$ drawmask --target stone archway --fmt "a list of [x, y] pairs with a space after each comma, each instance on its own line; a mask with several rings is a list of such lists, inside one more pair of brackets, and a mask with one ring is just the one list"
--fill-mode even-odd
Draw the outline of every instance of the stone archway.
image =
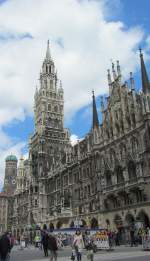
[[141, 222], [145, 229], [146, 228], [150, 226], [150, 220], [148, 216], [145, 212], [144, 210], [141, 210], [138, 214], [136, 218], [137, 223], [138, 221]]
[[47, 225], [45, 223], [43, 226], [43, 230], [47, 230]]
[[70, 228], [74, 228], [74, 221], [71, 221], [70, 226]]
[[114, 218], [114, 222], [117, 228], [123, 226], [123, 221], [120, 215], [118, 214], [116, 214]]
[[82, 224], [81, 227], [86, 227], [87, 225], [86, 221], [83, 219], [81, 219]]
[[107, 230], [110, 226], [110, 220], [108, 219], [105, 220], [106, 224], [106, 225]]
[[91, 228], [93, 228], [94, 229], [99, 227], [98, 222], [99, 221], [95, 218], [92, 218], [91, 221]]
[[134, 216], [130, 213], [128, 213], [125, 218], [125, 221], [127, 226], [132, 226], [133, 224], [134, 226], [135, 220]]
[[51, 232], [54, 230], [54, 224], [52, 222], [49, 224], [49, 228]]
[[58, 221], [56, 225], [57, 229], [60, 229], [62, 226], [63, 225], [62, 221]]

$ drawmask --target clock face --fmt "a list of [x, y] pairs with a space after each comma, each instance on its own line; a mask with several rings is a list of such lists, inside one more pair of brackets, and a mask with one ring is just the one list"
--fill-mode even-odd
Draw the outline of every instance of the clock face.
[[14, 179], [12, 179], [12, 184], [15, 185], [16, 184], [16, 180]]

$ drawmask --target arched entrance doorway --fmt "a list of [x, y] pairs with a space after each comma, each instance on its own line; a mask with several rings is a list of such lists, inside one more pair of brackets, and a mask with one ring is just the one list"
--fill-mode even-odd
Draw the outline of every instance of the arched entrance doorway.
[[145, 228], [149, 227], [150, 225], [150, 221], [148, 215], [144, 212], [146, 211], [141, 210], [137, 216], [136, 219], [137, 222], [142, 223], [138, 225], [141, 226], [139, 225], [143, 226]]
[[81, 219], [81, 227], [86, 227], [87, 225], [85, 220], [83, 219]]
[[91, 228], [93, 228], [94, 229], [99, 227], [98, 224], [98, 220], [96, 218], [92, 218], [91, 223]]
[[43, 230], [47, 230], [47, 225], [45, 223], [43, 226]]
[[59, 229], [62, 227], [63, 223], [60, 221], [58, 221], [56, 226], [58, 230]]
[[117, 232], [116, 237], [117, 237], [116, 241], [116, 245], [117, 243], [118, 245], [124, 243], [124, 236], [125, 232], [124, 230], [123, 221], [120, 215], [118, 214], [116, 214], [114, 218], [114, 223], [116, 227]]
[[70, 226], [70, 228], [73, 228], [74, 226], [74, 221], [71, 221]]
[[125, 222], [127, 227], [134, 226], [135, 220], [132, 214], [130, 213], [128, 213], [125, 218]]
[[52, 223], [50, 223], [49, 226], [50, 231], [52, 232], [54, 229], [54, 224]]

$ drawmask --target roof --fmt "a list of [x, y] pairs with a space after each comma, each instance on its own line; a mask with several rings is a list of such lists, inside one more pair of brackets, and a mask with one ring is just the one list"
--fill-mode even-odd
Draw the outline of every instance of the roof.
[[8, 155], [5, 160], [8, 161], [18, 161], [16, 156], [14, 155]]
[[8, 194], [4, 192], [0, 192], [0, 197], [8, 197]]

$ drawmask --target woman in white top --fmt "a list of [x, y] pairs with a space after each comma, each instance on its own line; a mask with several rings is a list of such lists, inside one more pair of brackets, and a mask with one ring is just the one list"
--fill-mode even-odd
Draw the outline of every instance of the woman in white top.
[[84, 247], [84, 243], [82, 235], [80, 231], [81, 230], [77, 230], [75, 235], [74, 238], [73, 245], [75, 249], [77, 258], [77, 261], [81, 261], [82, 257], [82, 252]]

